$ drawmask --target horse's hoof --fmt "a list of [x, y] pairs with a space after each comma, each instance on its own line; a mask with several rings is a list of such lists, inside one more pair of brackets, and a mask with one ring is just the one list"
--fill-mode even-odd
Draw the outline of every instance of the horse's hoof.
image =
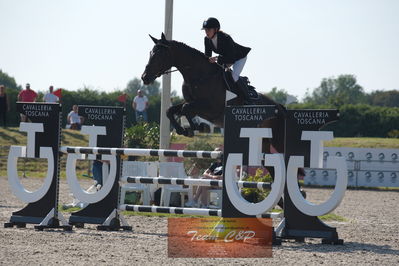
[[187, 131], [187, 137], [194, 137], [194, 131], [190, 129], [185, 130]]
[[185, 130], [182, 128], [177, 128], [176, 131], [177, 134], [180, 135], [185, 135], [186, 134], [186, 130]]
[[193, 130], [186, 128], [185, 130], [184, 128], [183, 134], [184, 136], [189, 137], [193, 137], [194, 135], [194, 134]]

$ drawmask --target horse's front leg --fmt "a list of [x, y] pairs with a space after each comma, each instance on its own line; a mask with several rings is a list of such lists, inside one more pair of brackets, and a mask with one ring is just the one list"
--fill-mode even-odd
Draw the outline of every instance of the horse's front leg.
[[175, 129], [177, 134], [181, 135], [185, 135], [187, 134], [185, 129], [178, 123], [175, 117], [175, 115], [179, 116], [180, 118], [183, 105], [183, 103], [171, 107], [167, 110], [166, 114], [171, 123], [171, 124]]

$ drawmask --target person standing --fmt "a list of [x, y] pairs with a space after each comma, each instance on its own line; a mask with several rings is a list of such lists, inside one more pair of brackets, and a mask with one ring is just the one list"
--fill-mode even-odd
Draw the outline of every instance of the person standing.
[[53, 87], [52, 84], [49, 88], [49, 92], [44, 95], [43, 100], [44, 102], [49, 103], [56, 103], [60, 100], [59, 99], [56, 95], [53, 94]]
[[0, 116], [2, 117], [3, 123], [3, 127], [6, 128], [6, 120], [7, 112], [11, 111], [10, 110], [10, 108], [8, 96], [5, 91], [5, 87], [4, 85], [0, 85]]
[[137, 96], [133, 99], [132, 106], [135, 111], [135, 115], [136, 119], [137, 122], [142, 121], [148, 122], [147, 110], [149, 105], [148, 98], [144, 95], [143, 91], [139, 89], [137, 92]]
[[[35, 102], [37, 97], [37, 93], [35, 91], [31, 90], [30, 85], [28, 82], [26, 85], [26, 89], [21, 91], [18, 95], [18, 101], [23, 102]], [[27, 117], [23, 114], [21, 114], [21, 122], [28, 122], [28, 121]]]
[[73, 105], [71, 112], [68, 114], [67, 119], [67, 124], [70, 125], [70, 129], [76, 130], [80, 130], [81, 129], [82, 119], [79, 115], [78, 112], [78, 107], [77, 105]]

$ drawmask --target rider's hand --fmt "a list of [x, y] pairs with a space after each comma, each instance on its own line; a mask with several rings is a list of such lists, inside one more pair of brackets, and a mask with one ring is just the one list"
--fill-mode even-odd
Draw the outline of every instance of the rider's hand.
[[214, 63], [216, 63], [217, 59], [216, 55], [215, 57], [211, 57], [209, 58], [209, 62]]

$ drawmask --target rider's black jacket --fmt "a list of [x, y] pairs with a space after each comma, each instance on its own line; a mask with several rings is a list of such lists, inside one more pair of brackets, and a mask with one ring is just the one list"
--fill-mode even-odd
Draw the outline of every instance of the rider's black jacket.
[[215, 49], [211, 39], [205, 37], [204, 41], [205, 45], [205, 55], [211, 58], [212, 51], [219, 54], [218, 59], [218, 64], [232, 64], [238, 60], [246, 57], [249, 52], [252, 48], [245, 47], [238, 44], [231, 38], [231, 36], [221, 31], [217, 32], [217, 49]]

